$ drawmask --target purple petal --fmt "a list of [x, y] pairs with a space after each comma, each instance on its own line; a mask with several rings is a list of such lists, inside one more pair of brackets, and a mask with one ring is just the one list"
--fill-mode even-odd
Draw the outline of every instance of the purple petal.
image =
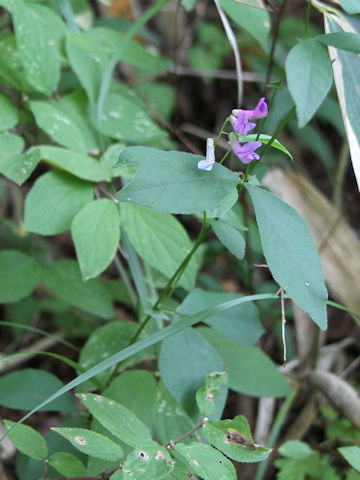
[[237, 117], [233, 123], [233, 127], [235, 132], [241, 133], [244, 136], [246, 136], [249, 130], [253, 129], [256, 125], [255, 123], [248, 122], [247, 114], [244, 112], [240, 112]]
[[232, 143], [232, 147], [233, 151], [238, 158], [243, 162], [241, 163], [247, 164], [253, 161], [254, 160], [259, 160], [260, 156], [256, 153], [253, 151], [255, 150], [261, 146], [263, 144], [260, 142], [248, 142], [243, 145], [239, 144], [239, 142], [235, 141]]
[[248, 112], [251, 113], [248, 117], [250, 119], [258, 119], [266, 117], [268, 114], [268, 107], [264, 97], [262, 97], [259, 101], [254, 110]]

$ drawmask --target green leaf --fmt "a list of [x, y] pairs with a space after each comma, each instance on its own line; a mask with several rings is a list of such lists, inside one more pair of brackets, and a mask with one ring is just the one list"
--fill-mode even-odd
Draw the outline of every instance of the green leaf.
[[12, 133], [6, 132], [4, 133], [0, 133], [0, 171], [1, 169], [1, 156], [20, 154], [23, 150], [25, 146], [25, 143], [22, 137]]
[[146, 143], [154, 139], [162, 136], [163, 132], [152, 120], [139, 104], [121, 93], [109, 93], [105, 101], [102, 115], [100, 121], [98, 121], [97, 114], [97, 110], [96, 106], [90, 107], [90, 118], [94, 127], [101, 133], [117, 140], [133, 143], [137, 142], [142, 143]]
[[288, 87], [291, 95], [296, 105], [299, 127], [305, 126], [311, 119], [325, 98], [332, 84], [332, 72], [331, 63], [326, 49], [314, 39], [306, 39], [298, 43], [289, 53], [285, 64]]
[[[281, 151], [287, 155], [292, 159], [293, 159], [293, 157], [287, 148], [283, 145], [277, 140], [276, 139], [272, 142], [271, 147]], [[240, 136], [241, 141], [244, 142], [248, 142], [257, 140], [257, 134], [250, 134], [244, 137]], [[265, 144], [268, 144], [270, 139], [272, 138], [272, 136], [263, 134], [260, 134], [258, 140]]]
[[[30, 410], [41, 401], [63, 386], [62, 382], [55, 376], [43, 370], [25, 369], [3, 375], [0, 379], [0, 405], [13, 409]], [[46, 411], [60, 411], [69, 412], [74, 411], [74, 403], [70, 394], [66, 395], [50, 403], [45, 407], [40, 409]]]
[[14, 182], [20, 185], [28, 179], [37, 165], [41, 160], [39, 150], [30, 150], [24, 154], [20, 154], [8, 155], [0, 157], [0, 172]]
[[210, 223], [214, 232], [222, 244], [237, 258], [241, 260], [245, 254], [245, 242], [244, 238], [240, 232], [236, 229], [230, 225], [220, 220], [211, 220]]
[[[160, 213], [145, 207], [130, 203], [123, 203], [121, 206], [121, 222], [126, 231], [130, 241], [138, 255], [144, 259], [147, 263], [164, 274], [168, 278], [170, 279], [192, 248], [191, 242], [186, 231], [180, 222], [171, 215]], [[194, 289], [196, 273], [198, 267], [196, 259], [192, 257], [180, 280], [179, 284], [188, 290]]]
[[158, 82], [155, 83], [150, 81], [150, 82], [138, 85], [136, 85], [136, 90], [151, 108], [153, 110], [164, 118], [170, 119], [172, 114], [175, 107], [175, 97], [176, 95], [174, 86], [166, 83], [162, 83]]
[[26, 79], [36, 90], [49, 96], [54, 90], [58, 82], [60, 74], [60, 62], [59, 43], [65, 32], [65, 26], [57, 15], [47, 8], [41, 5], [27, 4], [21, 0], [1, 0], [0, 4], [10, 11], [15, 29], [16, 41], [21, 62], [25, 70]]
[[[268, 12], [264, 9], [255, 8], [259, 5], [255, 0], [248, 1], [246, 5], [232, 0], [220, 0], [220, 5], [229, 17], [242, 29], [249, 33], [262, 47], [266, 52], [268, 49], [268, 39], [270, 31], [270, 17]], [[253, 3], [256, 6], [254, 7], [247, 4]]]
[[92, 431], [81, 428], [53, 428], [51, 429], [65, 438], [70, 441], [72, 445], [82, 453], [104, 460], [117, 461], [123, 456], [123, 449], [116, 443], [105, 436]]
[[[157, 439], [163, 444], [166, 444], [173, 440], [177, 439], [185, 433], [191, 430], [195, 425], [183, 408], [174, 398], [167, 389], [161, 380], [158, 384], [156, 395], [156, 405], [155, 422], [154, 426]], [[190, 437], [184, 440], [185, 443], [190, 441]]]
[[263, 460], [268, 457], [271, 449], [266, 448], [254, 445], [248, 423], [245, 417], [239, 415], [232, 420], [226, 420], [206, 422], [202, 430], [205, 439], [228, 457], [239, 462], [255, 462]]
[[221, 479], [226, 480], [236, 480], [237, 477], [235, 469], [231, 462], [217, 450], [210, 446], [199, 442], [194, 442], [188, 445], [178, 444], [174, 447], [176, 452], [180, 454], [191, 471], [205, 480], [217, 480]]
[[[192, 418], [197, 412], [195, 397], [196, 390], [203, 386], [205, 377], [210, 373], [224, 371], [224, 365], [220, 356], [202, 336], [197, 331], [189, 328], [163, 341], [160, 352], [159, 361], [159, 366], [160, 376], [168, 389], [175, 399], [179, 401]], [[226, 399], [223, 394], [216, 398], [217, 412], [222, 411]]]
[[[209, 210], [206, 211], [207, 218], [223, 218], [235, 205], [238, 199], [238, 191], [236, 187], [235, 187], [228, 193], [222, 201], [216, 208]], [[239, 204], [237, 204], [240, 208], [241, 208]]]
[[201, 326], [198, 330], [221, 356], [226, 366], [229, 377], [229, 388], [239, 392], [254, 396], [273, 397], [280, 397], [290, 395], [290, 389], [283, 375], [277, 369], [274, 363], [262, 351], [255, 347], [242, 347], [228, 339], [212, 329]]
[[348, 14], [353, 15], [359, 13], [360, 13], [360, 7], [358, 2], [356, 1], [358, 0], [340, 0], [340, 3], [343, 8]]
[[72, 222], [71, 227], [71, 232], [74, 243], [79, 264], [83, 279], [86, 280], [97, 276], [103, 272], [111, 263], [115, 255], [120, 238], [119, 212], [117, 206], [111, 199], [102, 199], [93, 201], [87, 204], [77, 213]]
[[19, 118], [18, 111], [8, 96], [0, 92], [0, 131], [7, 130], [17, 125]]
[[171, 458], [167, 449], [161, 446], [157, 443], [151, 440], [145, 440], [144, 438], [128, 456], [123, 465], [122, 470], [124, 480], [131, 480], [135, 478], [138, 480], [161, 479], [168, 475], [174, 468], [174, 462]]
[[[100, 85], [109, 61], [114, 54], [119, 43], [123, 40], [124, 34], [111, 29], [103, 28], [93, 28], [87, 32], [79, 34], [75, 34], [68, 32], [66, 39], [66, 52], [71, 66], [78, 77], [80, 82], [86, 91], [92, 104], [97, 103]], [[123, 53], [121, 60], [127, 63], [141, 67], [147, 71], [155, 73], [170, 67], [170, 62], [162, 59], [153, 55], [138, 43], [134, 41], [130, 41]]]
[[[238, 306], [219, 313], [205, 320], [205, 323], [240, 345], [253, 345], [260, 337], [264, 331], [260, 321], [260, 316], [257, 307], [252, 302], [247, 304]], [[182, 315], [193, 315], [207, 308], [213, 307], [226, 301], [235, 300], [240, 295], [223, 292], [209, 292], [199, 289], [195, 289], [189, 294], [177, 309], [177, 312]]]
[[[358, 120], [360, 113], [360, 106], [358, 100], [358, 84], [357, 80], [360, 74], [360, 58], [358, 54], [347, 52], [330, 47], [329, 49], [332, 61], [332, 65], [337, 93], [341, 109], [343, 122], [346, 128], [347, 137], [350, 149], [351, 158], [358, 186], [360, 190], [360, 126]], [[344, 32], [360, 34], [360, 27], [354, 18], [344, 15], [339, 16], [326, 14], [324, 15], [325, 25], [325, 31], [332, 33], [342, 33]]]
[[0, 253], [0, 269], [1, 273], [0, 278], [0, 303], [8, 303], [15, 302], [27, 296], [35, 289], [42, 279], [42, 275], [43, 271], [42, 267], [29, 256], [21, 251], [13, 250], [2, 250]]
[[33, 89], [25, 79], [24, 69], [21, 62], [19, 53], [16, 44], [15, 34], [2, 32], [2, 37], [0, 41], [0, 77], [5, 85], [20, 91], [28, 91]]
[[265, 257], [270, 270], [275, 280], [287, 293], [298, 306], [308, 313], [321, 329], [325, 330], [327, 326], [326, 304], [327, 298], [327, 292], [321, 267], [319, 256], [307, 226], [302, 217], [291, 207], [272, 194], [260, 188], [248, 185], [247, 189], [253, 202]]
[[66, 477], [82, 477], [86, 476], [86, 469], [82, 462], [74, 455], [68, 452], [56, 452], [49, 457], [48, 462], [50, 466], [54, 468], [57, 472]]
[[29, 106], [34, 116], [38, 127], [44, 131], [57, 143], [75, 152], [86, 154], [97, 147], [95, 136], [90, 127], [87, 123], [82, 111], [82, 106], [83, 96], [81, 92], [75, 92], [75, 94], [65, 96], [56, 101], [33, 101], [29, 102]]
[[73, 388], [92, 378], [98, 374], [112, 367], [122, 361], [130, 358], [147, 348], [152, 346], [173, 335], [220, 312], [236, 306], [236, 305], [253, 301], [262, 300], [273, 300], [279, 297], [272, 294], [258, 294], [245, 297], [241, 297], [231, 301], [218, 305], [214, 308], [207, 309], [199, 313], [178, 321], [131, 345], [118, 352], [90, 369], [73, 380], [37, 405], [32, 411], [27, 414], [19, 421], [20, 423], [24, 421], [37, 411]]
[[107, 149], [100, 159], [101, 163], [110, 169], [113, 177], [119, 177], [121, 176], [127, 179], [132, 178], [136, 172], [137, 166], [133, 165], [124, 165], [118, 164], [120, 154], [126, 148], [126, 144], [122, 143], [114, 143]]
[[[19, 425], [18, 427], [12, 430], [9, 434], [9, 438], [16, 448], [22, 453], [28, 456], [37, 460], [43, 461], [47, 457], [48, 449], [46, 441], [43, 436], [31, 427], [27, 425]], [[9, 420], [3, 420], [7, 431], [16, 423]]]
[[358, 34], [346, 32], [333, 32], [335, 33], [324, 34], [316, 37], [316, 40], [326, 45], [332, 46], [336, 48], [348, 51], [359, 54], [360, 52], [360, 35]]
[[[137, 331], [137, 325], [133, 322], [122, 320], [117, 320], [100, 327], [91, 334], [81, 351], [79, 361], [82, 370], [87, 370], [95, 366], [100, 362], [127, 347]], [[121, 367], [124, 368], [150, 356], [147, 350], [140, 353], [133, 358], [124, 363]], [[100, 374], [97, 378], [101, 383], [106, 384], [109, 380], [113, 372], [113, 368]], [[84, 391], [90, 386], [86, 383], [82, 386]]]
[[151, 439], [151, 435], [149, 430], [134, 414], [134, 413], [115, 401], [102, 396], [88, 393], [78, 395], [84, 405], [99, 422], [116, 437], [128, 445], [135, 447], [143, 442]]
[[284, 456], [296, 460], [302, 460], [307, 458], [314, 454], [314, 450], [306, 443], [302, 441], [298, 440], [291, 440], [282, 444], [279, 448], [279, 453]]
[[338, 448], [339, 453], [340, 452], [353, 468], [360, 472], [360, 447], [358, 446], [353, 445], [353, 446], [342, 447]]
[[110, 181], [111, 177], [111, 173], [110, 170], [95, 159], [86, 155], [70, 151], [59, 147], [49, 146], [34, 147], [40, 150], [41, 158], [48, 163], [68, 172], [82, 179], [95, 182], [106, 181]]
[[[136, 417], [149, 428], [152, 428], [155, 414], [156, 390], [156, 381], [154, 375], [150, 372], [146, 370], [130, 370], [124, 372], [113, 380], [109, 386], [104, 390], [103, 395], [121, 404], [135, 413]], [[146, 398], [146, 403], [143, 402]]]
[[25, 202], [25, 230], [29, 232], [33, 232], [45, 235], [54, 235], [68, 230], [74, 217], [82, 207], [92, 200], [93, 196], [93, 190], [90, 184], [74, 177], [65, 172], [57, 171], [51, 171], [44, 174], [37, 179], [27, 196]]
[[207, 417], [215, 412], [215, 399], [220, 393], [220, 387], [228, 382], [228, 377], [226, 371], [222, 372], [214, 372], [206, 377], [205, 382], [205, 386], [201, 388], [196, 391], [196, 402], [200, 412], [203, 417]]
[[113, 307], [110, 294], [104, 282], [99, 278], [90, 280], [85, 283], [82, 280], [80, 271], [76, 261], [65, 259], [55, 262], [46, 269], [43, 282], [48, 289], [56, 296], [62, 300], [83, 310], [99, 317], [108, 319], [113, 317]]
[[133, 158], [140, 162], [136, 175], [132, 181], [116, 195], [119, 200], [143, 205], [164, 213], [195, 213], [199, 211], [215, 208], [238, 183], [238, 176], [220, 164], [215, 164], [213, 170], [209, 172], [201, 171], [197, 168], [197, 163], [204, 157], [181, 152], [168, 152], [145, 147], [130, 147], [124, 151], [120, 158]]

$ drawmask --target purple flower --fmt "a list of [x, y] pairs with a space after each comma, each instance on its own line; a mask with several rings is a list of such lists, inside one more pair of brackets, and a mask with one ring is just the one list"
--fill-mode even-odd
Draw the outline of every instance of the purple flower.
[[230, 120], [233, 126], [234, 131], [239, 133], [244, 136], [246, 136], [249, 130], [253, 129], [256, 125], [255, 123], [249, 122], [246, 114], [245, 111], [243, 111], [239, 110], [237, 117], [233, 115], [230, 116]]
[[206, 159], [198, 162], [198, 169], [207, 171], [211, 171], [215, 162], [214, 142], [214, 138], [209, 138], [207, 139], [206, 150]]
[[267, 116], [268, 114], [268, 107], [264, 96], [259, 101], [255, 108], [256, 109], [251, 110], [233, 109], [232, 113], [235, 117], [239, 117], [239, 115], [244, 114], [245, 114], [247, 120], [251, 120], [263, 118]]
[[236, 140], [232, 142], [232, 149], [235, 155], [240, 159], [242, 163], [246, 164], [250, 163], [254, 160], [260, 160], [260, 156], [254, 151], [262, 145], [262, 143], [258, 141], [252, 142], [248, 142], [242, 145]]

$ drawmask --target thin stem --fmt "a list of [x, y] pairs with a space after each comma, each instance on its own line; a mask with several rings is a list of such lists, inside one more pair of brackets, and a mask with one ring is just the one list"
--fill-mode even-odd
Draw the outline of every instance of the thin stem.
[[186, 433], [181, 436], [177, 439], [175, 440], [171, 440], [166, 446], [165, 444], [165, 448], [170, 449], [174, 447], [175, 445], [179, 443], [186, 438], [191, 435], [195, 432], [203, 427], [206, 420], [207, 419], [203, 419], [203, 420], [200, 424], [196, 426]]
[[269, 58], [266, 75], [264, 90], [265, 91], [270, 80], [272, 70], [274, 62], [274, 56], [276, 45], [278, 40], [280, 23], [286, 7], [288, 0], [283, 0], [279, 11], [276, 20], [274, 27], [273, 36], [270, 53]]
[[118, 255], [115, 255], [114, 259], [114, 263], [118, 271], [120, 277], [124, 283], [127, 289], [130, 299], [132, 306], [136, 309], [138, 301], [137, 298], [136, 294], [132, 286], [126, 271]]
[[222, 164], [231, 152], [231, 149], [229, 149], [223, 156], [219, 162], [217, 163]]
[[224, 129], [226, 125], [230, 120], [230, 119], [228, 116], [223, 123], [220, 130], [219, 134], [217, 136], [214, 141], [214, 147], [215, 149], [220, 138], [224, 131]]
[[280, 290], [281, 310], [281, 318], [282, 332], [283, 352], [283, 363], [285, 367], [287, 354], [286, 345], [286, 340], [285, 327], [286, 323], [285, 310], [284, 293], [284, 290], [282, 287]]
[[308, 3], [306, 13], [305, 28], [304, 37], [305, 39], [309, 36], [308, 35], [310, 20], [310, 16], [311, 12], [312, 2], [311, 0], [308, 0]]
[[332, 200], [334, 205], [337, 207], [340, 207], [340, 198], [345, 175], [348, 162], [349, 154], [349, 145], [347, 140], [345, 138], [340, 152], [338, 165], [335, 176], [335, 183]]
[[[185, 268], [191, 259], [191, 258], [208, 234], [211, 228], [203, 223], [201, 230], [195, 243], [193, 247], [170, 279], [165, 287], [160, 294], [158, 299], [153, 306], [151, 310], [154, 311], [158, 310], [162, 302], [172, 294]], [[142, 331], [145, 327], [151, 318], [151, 314], [148, 314], [140, 325], [138, 329], [133, 337], [129, 343], [130, 346], [135, 343]]]

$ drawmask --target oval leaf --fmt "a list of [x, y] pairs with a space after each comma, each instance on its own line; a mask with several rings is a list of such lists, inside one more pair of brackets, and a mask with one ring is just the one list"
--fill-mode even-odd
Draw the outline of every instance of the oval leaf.
[[[9, 438], [16, 448], [22, 453], [28, 456], [37, 460], [43, 461], [47, 457], [48, 449], [46, 441], [43, 436], [31, 427], [27, 425], [20, 424], [9, 433]], [[3, 420], [7, 431], [17, 423], [9, 420]]]
[[86, 469], [82, 462], [74, 455], [68, 452], [57, 452], [49, 457], [48, 461], [49, 465], [62, 475], [69, 477], [82, 477], [86, 476]]
[[205, 439], [228, 457], [239, 462], [255, 462], [263, 460], [268, 456], [271, 450], [269, 449], [254, 445], [247, 420], [242, 416], [237, 416], [232, 420], [226, 420], [206, 422], [202, 430]]
[[95, 182], [106, 181], [110, 181], [111, 177], [111, 171], [105, 166], [95, 159], [86, 155], [70, 151], [59, 147], [49, 146], [43, 146], [39, 147], [35, 147], [40, 151], [41, 158], [48, 163], [68, 172], [82, 179]]
[[24, 154], [18, 154], [2, 156], [0, 158], [0, 172], [14, 182], [20, 185], [28, 179], [37, 165], [41, 160], [39, 151], [36, 149], [30, 149]]
[[78, 395], [84, 405], [97, 420], [116, 437], [125, 443], [134, 447], [147, 440], [151, 440], [151, 435], [149, 429], [135, 417], [134, 413], [115, 401], [102, 396], [87, 393]]
[[318, 253], [305, 221], [294, 209], [272, 194], [261, 188], [249, 185], [247, 189], [251, 197], [254, 206], [262, 244], [265, 256], [270, 270], [275, 280], [286, 292], [297, 305], [308, 313], [321, 329], [327, 329], [327, 316], [326, 311], [327, 293]]
[[[62, 382], [55, 376], [43, 370], [25, 369], [4, 375], [0, 379], [0, 404], [13, 409], [30, 410], [41, 401], [48, 397], [63, 386]], [[74, 403], [70, 394], [67, 394], [56, 400], [50, 403], [45, 407], [40, 410], [46, 411], [61, 411], [70, 412], [74, 410]]]
[[101, 199], [89, 203], [82, 208], [74, 218], [71, 227], [71, 231], [82, 276], [84, 281], [97, 276], [107, 268], [114, 258], [120, 238], [119, 213], [117, 207], [113, 201], [109, 199]]
[[245, 252], [245, 242], [244, 238], [240, 232], [235, 228], [227, 223], [223, 222], [220, 220], [211, 220], [210, 223], [214, 232], [222, 244], [237, 258], [241, 260], [244, 256]]
[[0, 96], [0, 131], [8, 130], [18, 124], [19, 119], [18, 112], [14, 105], [9, 97], [1, 93]]
[[4, 250], [0, 252], [0, 269], [1, 273], [0, 278], [0, 303], [8, 303], [15, 302], [29, 295], [40, 282], [42, 278], [43, 268], [29, 256], [22, 252], [14, 250]]
[[313, 116], [326, 96], [332, 84], [332, 72], [331, 63], [326, 49], [314, 39], [306, 39], [298, 43], [290, 52], [287, 58], [285, 67], [289, 91], [296, 105], [299, 126], [300, 128], [310, 121]]
[[132, 452], [128, 456], [122, 467], [124, 480], [131, 480], [135, 479], [144, 480], [154, 479], [159, 480], [168, 475], [174, 469], [174, 462], [171, 458], [167, 449], [161, 446], [157, 443], [151, 440], [142, 440]]
[[72, 443], [73, 446], [83, 453], [93, 457], [105, 460], [116, 461], [120, 459], [123, 455], [123, 449], [117, 444], [105, 436], [92, 431], [80, 428], [52, 428], [52, 430], [61, 435]]
[[[150, 265], [161, 272], [169, 278], [173, 275], [191, 249], [192, 245], [187, 233], [179, 221], [171, 215], [163, 214], [135, 204], [121, 204], [121, 215], [122, 225], [125, 229], [131, 243], [138, 254]], [[179, 284], [189, 291], [194, 288], [197, 267], [197, 263], [194, 257], [192, 257], [180, 280]]]
[[290, 394], [290, 389], [283, 375], [277, 369], [275, 365], [268, 356], [264, 354], [261, 350], [255, 347], [242, 347], [210, 328], [202, 327], [198, 330], [221, 356], [226, 366], [229, 377], [229, 388], [239, 392], [254, 396], [275, 397], [286, 396]]
[[25, 205], [25, 230], [29, 232], [33, 232], [45, 235], [54, 235], [68, 230], [74, 217], [83, 206], [92, 200], [93, 196], [93, 190], [91, 185], [76, 178], [64, 172], [52, 171], [44, 174], [37, 179], [26, 198]]
[[76, 261], [65, 259], [54, 263], [46, 269], [43, 282], [48, 289], [56, 296], [65, 302], [73, 305], [85, 311], [102, 318], [109, 318], [113, 317], [113, 307], [110, 293], [105, 284], [100, 278], [92, 279], [85, 283], [82, 280], [80, 271]]
[[179, 444], [175, 445], [175, 451], [181, 455], [191, 471], [205, 480], [217, 480], [221, 479], [226, 480], [236, 480], [237, 477], [235, 469], [230, 460], [229, 460], [217, 450], [210, 446], [199, 442], [194, 442], [188, 445]]
[[142, 205], [164, 213], [186, 214], [195, 213], [199, 211], [215, 208], [237, 184], [239, 180], [236, 174], [219, 164], [215, 164], [210, 172], [200, 171], [197, 167], [197, 162], [205, 158], [196, 155], [180, 152], [168, 152], [146, 147], [130, 147], [124, 151], [121, 157], [129, 155], [131, 150], [131, 156], [136, 158], [140, 163], [135, 178], [116, 195], [120, 201], [130, 202]]

